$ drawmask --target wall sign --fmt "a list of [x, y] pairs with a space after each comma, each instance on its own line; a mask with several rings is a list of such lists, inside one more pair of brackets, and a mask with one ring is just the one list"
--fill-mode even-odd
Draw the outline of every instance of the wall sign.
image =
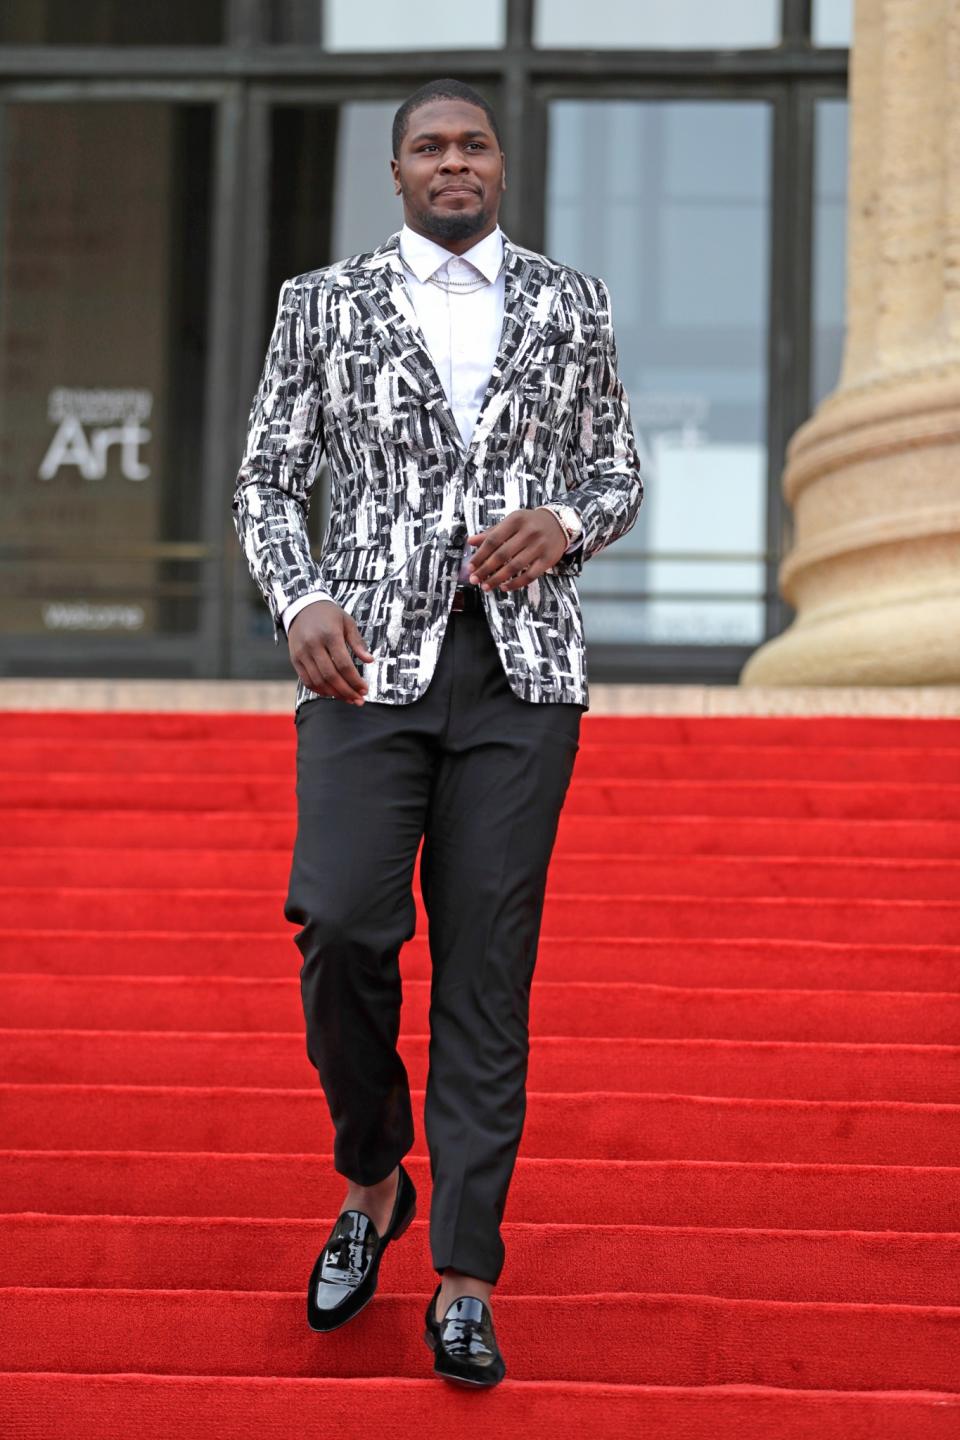
[[94, 481], [106, 478], [108, 457], [111, 446], [119, 449], [120, 474], [129, 481], [144, 481], [152, 471], [141, 459], [141, 447], [150, 441], [152, 432], [141, 423], [151, 416], [154, 395], [147, 389], [71, 389], [60, 387], [50, 391], [47, 408], [49, 419], [57, 428], [39, 468], [38, 478], [51, 481], [65, 467], [76, 467], [84, 479]]

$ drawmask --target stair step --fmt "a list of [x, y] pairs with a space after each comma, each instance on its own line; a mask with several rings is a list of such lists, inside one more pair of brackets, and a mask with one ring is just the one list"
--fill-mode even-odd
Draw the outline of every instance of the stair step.
[[[662, 853], [652, 857], [610, 852], [602, 854], [559, 854], [552, 859], [547, 890], [548, 898], [586, 891], [625, 898], [638, 891], [645, 896], [669, 896], [681, 891], [685, 896], [733, 898], [766, 897], [948, 901], [960, 898], [960, 861], [766, 857], [695, 857]], [[160, 888], [284, 890], [290, 873], [290, 854], [246, 849], [196, 850], [164, 848], [103, 851], [89, 848], [0, 846], [0, 873], [6, 887], [45, 887], [55, 880], [57, 888], [151, 889]], [[415, 878], [414, 893], [420, 895], [419, 881]]]
[[[582, 734], [587, 741], [605, 743], [666, 744], [699, 747], [714, 745], [807, 747], [960, 748], [960, 719], [946, 717], [846, 715], [787, 716], [602, 715], [588, 712], [582, 719]], [[164, 741], [175, 744], [222, 739], [225, 731], [238, 743], [291, 740], [295, 735], [291, 676], [291, 709], [280, 713], [203, 712], [147, 710], [12, 710], [0, 712], [0, 739], [37, 741], [47, 739], [86, 743], [91, 740]]]
[[[603, 1279], [611, 1291], [700, 1294], [738, 1298], [880, 1304], [953, 1305], [960, 1291], [960, 1234], [861, 1232], [592, 1224], [535, 1224], [505, 1221], [502, 1228], [507, 1257], [495, 1295], [551, 1295], [595, 1290], [598, 1254], [603, 1254]], [[314, 1261], [337, 1216], [332, 1213], [314, 1220], [213, 1217], [206, 1218], [33, 1214], [0, 1215], [0, 1286], [266, 1290], [295, 1292], [304, 1289]], [[431, 1273], [428, 1219], [416, 1219], [400, 1243], [387, 1250], [377, 1294], [414, 1293]], [[429, 1215], [429, 1194], [419, 1193], [418, 1214]]]
[[[960, 933], [960, 901], [862, 900], [829, 900], [768, 897], [737, 898], [692, 896], [687, 894], [613, 896], [583, 892], [547, 895], [542, 926], [546, 935], [569, 931], [571, 909], [579, 915], [579, 938], [647, 937], [688, 938], [702, 934], [734, 939], [791, 937], [797, 939], [839, 941], [854, 933], [864, 943], [952, 944]], [[292, 935], [283, 917], [284, 890], [78, 887], [5, 887], [0, 888], [0, 928], [24, 928], [32, 919], [36, 928], [161, 929], [175, 921], [177, 929], [202, 933], [233, 929]], [[427, 918], [419, 899], [415, 919], [425, 933]]]
[[[507, 1219], [527, 1223], [628, 1224], [835, 1230], [960, 1232], [960, 1168], [947, 1166], [876, 1165], [704, 1160], [588, 1160], [533, 1158], [521, 1149], [511, 1186]], [[81, 1214], [188, 1215], [311, 1219], [339, 1211], [345, 1188], [329, 1154], [52, 1149], [0, 1151], [4, 1177], [4, 1205], [10, 1210]], [[420, 1193], [430, 1189], [429, 1158], [416, 1150], [403, 1161]]]
[[[580, 783], [598, 780], [717, 781], [835, 781], [850, 786], [876, 782], [957, 784], [960, 773], [960, 747], [918, 747], [757, 745], [705, 743], [695, 746], [642, 742], [635, 738], [619, 741], [602, 740], [585, 727], [574, 772]], [[294, 780], [296, 743], [293, 733], [281, 739], [197, 739], [168, 744], [147, 740], [89, 737], [66, 754], [62, 740], [7, 737], [3, 745], [3, 770], [15, 775], [137, 777], [218, 777], [235, 788], [250, 779]]]
[[[594, 1293], [571, 1296], [501, 1296], [496, 1302], [497, 1337], [513, 1379], [673, 1384], [766, 1384], [816, 1389], [867, 1388], [881, 1380], [888, 1389], [960, 1389], [956, 1358], [960, 1342], [960, 1308], [740, 1300], [694, 1295]], [[391, 1375], [429, 1377], [433, 1358], [422, 1340], [423, 1314], [433, 1286], [411, 1295], [378, 1294], [360, 1322], [318, 1338], [307, 1329], [303, 1294], [191, 1290], [9, 1288], [0, 1293], [5, 1322], [2, 1349], [7, 1369], [34, 1370], [55, 1356], [63, 1370], [111, 1373], [118, 1371], [229, 1375], [312, 1376], [321, 1363], [327, 1376], [379, 1375], [383, 1355], [391, 1356]]]
[[[576, 771], [565, 804], [568, 815], [682, 815], [797, 818], [839, 818], [844, 820], [955, 821], [960, 814], [960, 785], [934, 781], [893, 783], [875, 779], [862, 784], [815, 780], [777, 781], [730, 780], [712, 781], [582, 777]], [[59, 771], [41, 775], [4, 770], [0, 775], [0, 801], [4, 808], [22, 809], [63, 808], [174, 811], [240, 810], [254, 815], [257, 811], [293, 813], [294, 781], [291, 762], [287, 776], [210, 777], [206, 776], [86, 774]]]
[[[233, 1377], [64, 1373], [0, 1374], [0, 1403], [18, 1440], [49, 1440], [48, 1414], [56, 1414], [60, 1432], [76, 1440], [104, 1440], [105, 1435], [181, 1435], [186, 1416], [195, 1431], [226, 1440], [331, 1440], [368, 1440], [381, 1435], [445, 1434], [475, 1424], [475, 1397], [435, 1377], [311, 1378]], [[528, 1433], [537, 1440], [555, 1433], [584, 1440], [600, 1433], [622, 1436], [670, 1436], [685, 1440], [717, 1440], [718, 1434], [765, 1435], [788, 1440], [955, 1440], [960, 1416], [960, 1395], [944, 1391], [824, 1390], [764, 1386], [752, 1383], [669, 1386], [553, 1381], [515, 1381], [508, 1375], [496, 1389], [496, 1406], [484, 1406], [484, 1440], [511, 1440]]]
[[[775, 939], [718, 939], [708, 934], [689, 938], [592, 937], [586, 946], [579, 935], [542, 935], [538, 951], [534, 995], [543, 982], [587, 982], [600, 973], [608, 983], [622, 984], [637, 981], [674, 986], [680, 976], [687, 984], [736, 988], [760, 987], [926, 992], [956, 992], [960, 965], [960, 945], [883, 944]], [[240, 983], [295, 976], [300, 964], [292, 933], [223, 931], [104, 929], [92, 927], [80, 929], [0, 928], [0, 973], [44, 972], [64, 979], [134, 975], [176, 985], [186, 975], [207, 983]], [[424, 930], [402, 949], [401, 965], [405, 979], [426, 979], [432, 971]]]
[[[564, 1094], [529, 1091], [523, 1142], [527, 1155], [554, 1158], [765, 1160], [822, 1163], [949, 1165], [955, 1161], [960, 1143], [960, 1105], [878, 1101], [788, 1100], [725, 1098], [687, 1094], [632, 1094], [603, 1091]], [[0, 1143], [10, 1148], [112, 1148], [290, 1152], [306, 1146], [332, 1148], [332, 1124], [322, 1091], [217, 1087], [0, 1084]], [[411, 1092], [414, 1115], [422, 1115], [424, 1094]], [[413, 1149], [425, 1153], [425, 1139], [418, 1132]]]
[[[528, 1087], [534, 1091], [563, 1093], [594, 1088], [598, 1074], [610, 1092], [691, 1091], [700, 1095], [857, 1101], [880, 1100], [951, 1104], [960, 1094], [960, 1046], [718, 1040], [614, 1038], [550, 1036], [540, 1027], [531, 1040]], [[0, 1030], [0, 1081], [19, 1083], [68, 1083], [88, 1085], [213, 1086], [316, 1090], [317, 1073], [306, 1057], [301, 1029], [280, 1033], [222, 1033], [44, 1028]], [[406, 1032], [398, 1045], [412, 1086], [424, 1090], [427, 1081], [429, 1033]], [[110, 1005], [109, 992], [104, 988], [102, 1006]]]
[[[648, 1048], [652, 1042], [695, 1047], [678, 1053], [694, 1058], [701, 1041], [769, 1042], [832, 1046], [837, 1044], [951, 1046], [960, 1034], [960, 995], [949, 992], [684, 987], [630, 982], [548, 981], [538, 974], [530, 996], [531, 1045], [560, 1035], [630, 1040]], [[238, 979], [219, 976], [53, 975], [44, 972], [0, 973], [0, 1012], [9, 1026], [35, 1030], [86, 1029], [93, 1018], [102, 1031], [131, 1030], [237, 1033], [303, 1031], [299, 979]], [[404, 958], [402, 1034], [412, 1036], [429, 1033], [430, 979], [409, 978], [410, 956]]]
[[[560, 818], [554, 856], [594, 852], [645, 855], [781, 856], [794, 859], [805, 856], [902, 860], [940, 859], [955, 860], [960, 853], [960, 822], [945, 820], [862, 820], [728, 816], [720, 827], [710, 816], [575, 815], [564, 809]], [[111, 852], [130, 849], [242, 850], [279, 853], [288, 858], [296, 833], [296, 818], [290, 808], [278, 812], [165, 810], [159, 832], [155, 811], [90, 809], [6, 809], [3, 813], [4, 836], [8, 846], [91, 847]]]

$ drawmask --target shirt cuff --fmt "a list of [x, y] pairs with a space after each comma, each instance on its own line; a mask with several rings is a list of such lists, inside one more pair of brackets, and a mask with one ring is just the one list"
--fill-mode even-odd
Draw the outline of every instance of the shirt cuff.
[[322, 600], [329, 599], [329, 595], [317, 593], [308, 593], [286, 607], [281, 614], [281, 619], [286, 632], [289, 633], [290, 624], [297, 614], [308, 605]]

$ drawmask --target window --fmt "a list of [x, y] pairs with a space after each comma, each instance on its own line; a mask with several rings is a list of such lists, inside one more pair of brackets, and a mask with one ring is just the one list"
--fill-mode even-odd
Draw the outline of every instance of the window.
[[401, 5], [389, 0], [326, 0], [323, 10], [323, 40], [326, 48], [333, 51], [396, 50], [425, 50], [496, 48], [503, 44], [505, 36], [504, 0], [470, 0], [470, 4], [452, 4], [447, 0], [405, 0]]
[[847, 186], [848, 111], [847, 100], [839, 99], [818, 99], [815, 110], [814, 141], [814, 211], [812, 301], [812, 355], [811, 400], [814, 407], [836, 386], [840, 373], [844, 337]]
[[649, 49], [689, 49], [770, 47], [780, 40], [780, 0], [680, 0], [589, 0], [537, 0], [534, 33], [535, 44], [542, 47], [600, 49], [625, 47]]
[[815, 46], [822, 47], [849, 47], [852, 43], [853, 17], [853, 8], [854, 0], [814, 0], [812, 28], [812, 39]]
[[558, 101], [551, 105], [547, 219], [548, 253], [609, 282], [622, 378], [628, 391], [647, 488], [640, 518], [630, 533], [586, 568], [580, 583], [588, 639], [605, 643], [754, 643], [762, 637], [766, 503], [766, 371], [770, 113], [761, 102]]

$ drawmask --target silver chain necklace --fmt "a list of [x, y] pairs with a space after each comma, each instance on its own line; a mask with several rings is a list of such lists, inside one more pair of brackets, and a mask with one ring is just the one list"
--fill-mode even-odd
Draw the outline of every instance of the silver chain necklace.
[[[444, 281], [438, 278], [438, 271], [427, 278], [427, 282], [448, 293], [457, 293], [466, 294], [473, 293], [496, 281], [503, 268], [503, 259], [493, 280], [488, 281], [482, 274], [476, 280], [458, 281], [448, 279]], [[411, 274], [416, 274], [407, 261], [401, 256], [402, 263]]]

